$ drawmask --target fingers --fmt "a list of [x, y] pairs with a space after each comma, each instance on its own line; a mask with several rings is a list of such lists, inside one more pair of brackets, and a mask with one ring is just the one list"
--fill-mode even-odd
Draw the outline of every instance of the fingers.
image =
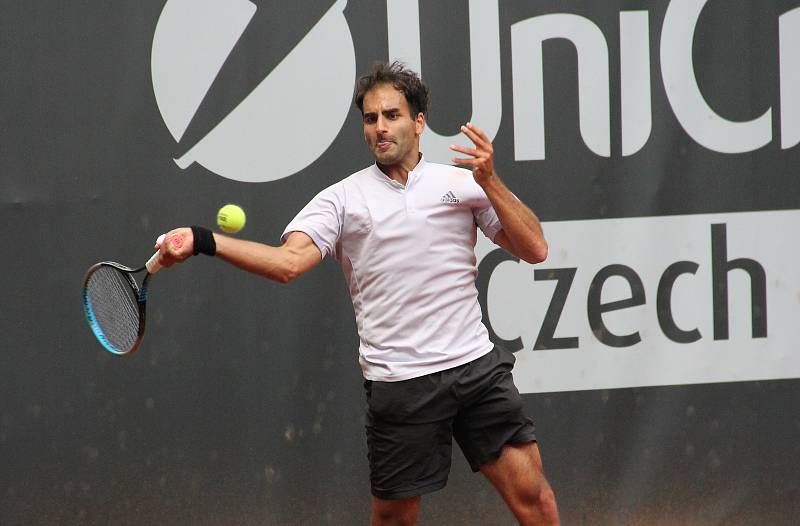
[[493, 166], [493, 147], [491, 141], [484, 132], [471, 123], [468, 123], [460, 128], [461, 132], [472, 141], [475, 147], [471, 148], [457, 145], [454, 144], [450, 146], [451, 150], [470, 156], [471, 157], [456, 157], [452, 159], [454, 164], [465, 166], [471, 169], [475, 178], [479, 182], [486, 180], [495, 174]]
[[[457, 145], [454, 144], [450, 146], [451, 150], [478, 158], [482, 157], [490, 159], [493, 154], [493, 150], [491, 142], [484, 132], [471, 123], [461, 126], [461, 132], [471, 140], [476, 148], [470, 148]], [[454, 158], [453, 161], [459, 164], [473, 164], [465, 161], [470, 159], [458, 158]]]
[[184, 239], [183, 239], [182, 235], [176, 233], [169, 238], [168, 242], [170, 246], [176, 250], [178, 250], [183, 247], [184, 243]]
[[461, 130], [477, 147], [482, 148], [491, 147], [491, 143], [487, 136], [486, 136], [484, 132], [471, 123], [467, 123], [466, 125], [461, 126]]
[[454, 144], [450, 146], [451, 150], [455, 151], [476, 157], [480, 155], [480, 151], [473, 148], [470, 148]]
[[472, 158], [452, 158], [452, 162], [457, 165], [460, 165], [474, 167], [479, 163], [482, 163], [482, 161], [478, 159]]
[[178, 228], [160, 236], [156, 243], [156, 247], [159, 251], [159, 263], [165, 267], [169, 267], [176, 263], [183, 261], [192, 255], [192, 233], [190, 228]]
[[482, 154], [478, 150], [457, 145], [451, 145], [450, 148], [451, 150], [471, 156], [467, 158], [461, 157], [455, 157], [451, 159], [455, 164], [462, 165], [467, 165], [472, 166], [478, 161]]
[[181, 261], [187, 258], [191, 253], [191, 247], [190, 243], [187, 243], [187, 235], [191, 236], [191, 230], [186, 228], [179, 228], [167, 233], [164, 245], [165, 251], [168, 254], [174, 259], [178, 261]]

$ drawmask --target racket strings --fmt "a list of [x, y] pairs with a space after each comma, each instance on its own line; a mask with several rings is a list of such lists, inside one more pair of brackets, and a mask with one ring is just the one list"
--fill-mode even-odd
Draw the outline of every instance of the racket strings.
[[92, 273], [86, 285], [87, 296], [89, 301], [89, 306], [95, 327], [102, 335], [111, 347], [121, 352], [126, 352], [134, 346], [139, 336], [140, 320], [136, 291], [132, 287], [127, 277], [120, 271], [112, 267], [104, 266]]

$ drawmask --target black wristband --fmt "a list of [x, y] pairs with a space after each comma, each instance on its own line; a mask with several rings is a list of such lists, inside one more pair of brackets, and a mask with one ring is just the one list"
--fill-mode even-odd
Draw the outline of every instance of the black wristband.
[[193, 251], [194, 255], [202, 253], [211, 256], [215, 256], [216, 252], [216, 243], [213, 234], [209, 229], [199, 226], [192, 226], [191, 228], [193, 235]]

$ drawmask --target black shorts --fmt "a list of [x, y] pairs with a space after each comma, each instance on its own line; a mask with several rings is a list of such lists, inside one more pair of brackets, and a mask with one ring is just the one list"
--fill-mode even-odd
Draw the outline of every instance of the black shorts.
[[365, 381], [367, 404], [366, 430], [372, 494], [380, 499], [400, 499], [413, 497], [440, 489], [446, 485], [451, 463], [452, 438], [455, 438], [473, 471], [498, 458], [505, 444], [536, 442], [533, 421], [524, 415], [522, 401], [511, 374], [515, 356], [496, 346], [491, 352], [471, 362], [454, 368], [399, 382]]

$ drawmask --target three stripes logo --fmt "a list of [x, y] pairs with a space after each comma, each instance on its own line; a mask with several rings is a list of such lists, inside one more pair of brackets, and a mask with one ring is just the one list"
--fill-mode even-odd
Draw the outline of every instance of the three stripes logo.
[[453, 193], [452, 191], [448, 191], [445, 195], [442, 196], [441, 201], [442, 202], [448, 204], [458, 204], [460, 201]]

